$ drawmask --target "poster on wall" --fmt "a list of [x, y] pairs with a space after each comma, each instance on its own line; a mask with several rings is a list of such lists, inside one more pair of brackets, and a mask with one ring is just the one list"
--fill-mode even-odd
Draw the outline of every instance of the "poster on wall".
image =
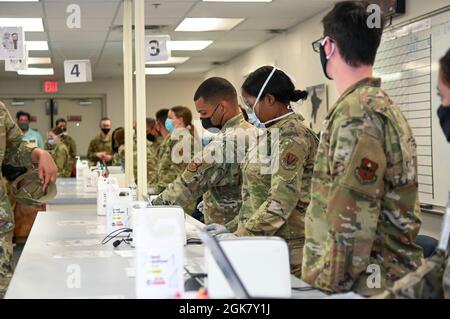
[[24, 58], [22, 59], [9, 59], [5, 60], [5, 71], [12, 71], [27, 70], [28, 66], [28, 53], [25, 48], [25, 51], [26, 53]]
[[13, 59], [15, 60], [24, 59], [26, 54], [25, 49], [25, 38], [24, 34], [23, 27], [0, 27], [0, 37], [1, 41], [0, 50], [0, 60], [4, 60]]
[[314, 86], [308, 87], [306, 89], [308, 92], [308, 99], [305, 103], [305, 109], [309, 112], [310, 118], [310, 127], [314, 132], [319, 133], [323, 128], [323, 123], [328, 113], [328, 99], [327, 88], [326, 84], [322, 84]]

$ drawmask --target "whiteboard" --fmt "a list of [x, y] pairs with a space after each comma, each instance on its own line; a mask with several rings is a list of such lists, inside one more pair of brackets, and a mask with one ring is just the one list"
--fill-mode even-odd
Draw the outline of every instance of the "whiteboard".
[[379, 49], [374, 68], [374, 75], [383, 79], [382, 87], [399, 106], [407, 118], [417, 142], [419, 192], [421, 203], [442, 206], [446, 206], [449, 200], [450, 184], [450, 146], [442, 133], [437, 114], [440, 103], [440, 99], [437, 94], [437, 83], [440, 58], [450, 49], [450, 10], [430, 18], [386, 31]]

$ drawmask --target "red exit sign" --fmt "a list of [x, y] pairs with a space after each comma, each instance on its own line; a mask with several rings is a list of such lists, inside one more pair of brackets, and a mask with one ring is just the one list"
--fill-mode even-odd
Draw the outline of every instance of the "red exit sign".
[[58, 91], [58, 86], [59, 82], [55, 81], [44, 81], [44, 93], [57, 93]]

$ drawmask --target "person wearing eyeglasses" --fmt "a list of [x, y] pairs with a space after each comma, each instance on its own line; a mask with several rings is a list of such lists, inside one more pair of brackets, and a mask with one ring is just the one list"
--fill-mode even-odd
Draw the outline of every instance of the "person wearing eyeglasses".
[[340, 96], [326, 117], [312, 179], [312, 198], [305, 217], [305, 245], [303, 257], [302, 279], [311, 285], [328, 293], [339, 293], [353, 291], [364, 296], [373, 296], [392, 286], [394, 282], [421, 266], [423, 255], [422, 248], [415, 242], [422, 222], [418, 196], [417, 157], [416, 144], [412, 131], [400, 109], [381, 87], [381, 79], [373, 78], [373, 67], [383, 31], [384, 20], [379, 28], [371, 28], [366, 24], [371, 13], [367, 11], [368, 1], [346, 1], [338, 3], [323, 19], [324, 35], [318, 46], [322, 67], [326, 77], [334, 81]]

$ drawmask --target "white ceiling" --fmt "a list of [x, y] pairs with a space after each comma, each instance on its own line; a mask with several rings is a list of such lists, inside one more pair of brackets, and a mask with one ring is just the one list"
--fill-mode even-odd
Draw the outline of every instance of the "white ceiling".
[[[170, 34], [172, 40], [214, 40], [213, 44], [203, 51], [191, 52], [173, 52], [173, 56], [187, 56], [192, 58], [183, 64], [177, 65], [170, 77], [199, 75], [214, 67], [213, 62], [226, 62], [275, 36], [267, 30], [286, 30], [331, 6], [337, 0], [274, 0], [270, 3], [227, 3], [203, 2], [199, 0], [146, 0], [146, 25], [165, 25], [161, 34]], [[91, 59], [94, 80], [101, 78], [122, 78], [122, 30], [116, 26], [122, 26], [122, 0], [41, 0], [37, 3], [26, 3], [0, 2], [0, 17], [43, 17], [46, 32], [26, 32], [26, 40], [49, 40], [50, 51], [31, 51], [29, 56], [35, 57], [51, 56], [55, 71], [54, 78], [63, 79], [63, 61], [67, 59]], [[174, 32], [175, 28], [186, 17], [246, 18], [243, 22], [230, 32]], [[68, 4], [78, 3], [81, 8], [81, 29], [69, 29], [66, 25], [67, 15], [66, 11]], [[19, 76], [14, 72], [5, 72], [2, 61], [0, 67], [0, 78], [16, 79], [26, 77]], [[156, 2], [161, 5], [155, 7]]]

